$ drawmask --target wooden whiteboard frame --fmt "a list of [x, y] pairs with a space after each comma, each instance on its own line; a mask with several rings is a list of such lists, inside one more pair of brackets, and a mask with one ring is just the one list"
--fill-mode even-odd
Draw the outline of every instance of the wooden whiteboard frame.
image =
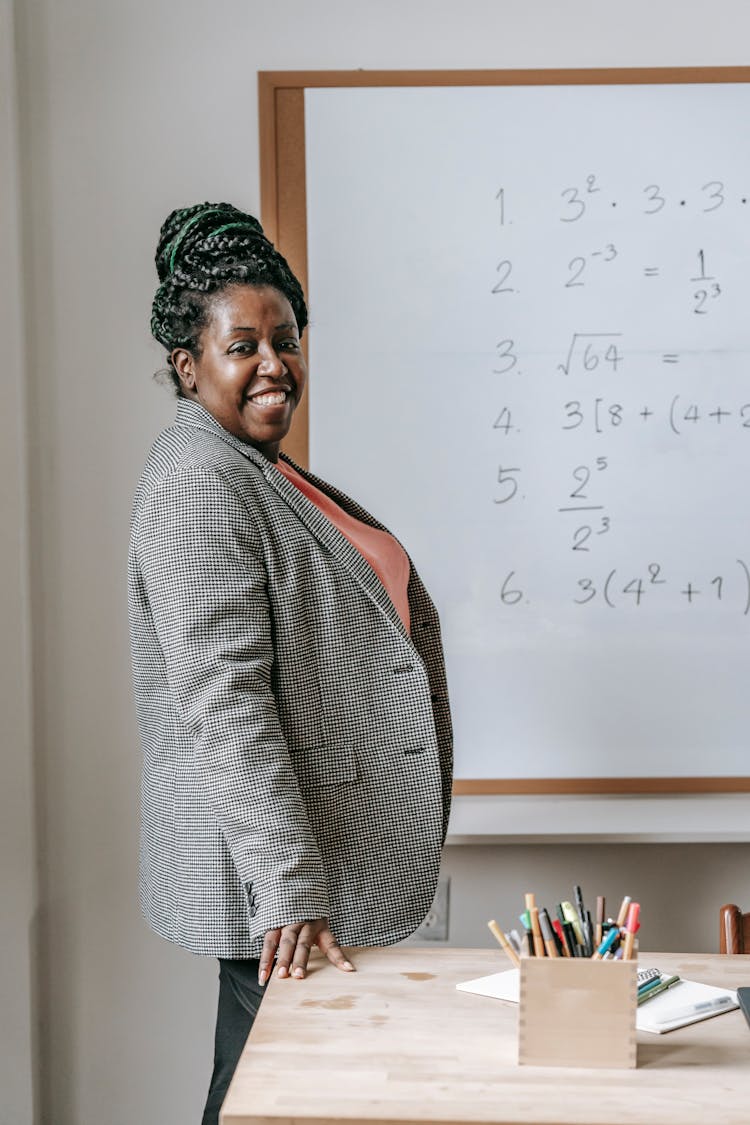
[[[267, 234], [287, 259], [308, 293], [304, 90], [308, 88], [470, 86], [606, 85], [750, 83], [750, 66], [719, 67], [511, 70], [323, 71], [258, 72], [259, 111], [261, 216]], [[588, 794], [750, 793], [750, 776], [729, 777], [702, 777], [459, 779], [454, 782], [455, 795]], [[308, 399], [302, 399], [284, 449], [296, 461], [306, 467], [309, 462], [309, 424]]]

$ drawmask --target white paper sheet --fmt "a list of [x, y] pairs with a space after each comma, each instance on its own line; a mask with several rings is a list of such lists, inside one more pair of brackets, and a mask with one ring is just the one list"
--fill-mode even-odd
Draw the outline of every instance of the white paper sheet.
[[[680, 984], [676, 985], [648, 1001], [637, 1010], [636, 1026], [638, 1030], [661, 1034], [738, 1008], [737, 997], [734, 991], [683, 979]], [[478, 978], [457, 984], [456, 988], [461, 991], [517, 1003], [520, 997], [520, 973], [516, 968]], [[691, 1005], [722, 996], [730, 997], [730, 1004], [715, 1011], [700, 1012], [674, 1020], [670, 1018], [670, 1013], [678, 1013]]]

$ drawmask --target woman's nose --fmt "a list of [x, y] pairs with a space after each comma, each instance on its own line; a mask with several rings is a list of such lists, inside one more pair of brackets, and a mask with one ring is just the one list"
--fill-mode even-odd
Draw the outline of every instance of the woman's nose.
[[287, 370], [281, 358], [275, 350], [270, 344], [266, 344], [259, 347], [260, 362], [258, 368], [258, 373], [270, 376], [279, 376], [285, 373]]

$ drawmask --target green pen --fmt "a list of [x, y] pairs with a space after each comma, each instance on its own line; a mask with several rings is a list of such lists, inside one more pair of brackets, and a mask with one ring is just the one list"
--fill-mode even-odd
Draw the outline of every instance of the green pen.
[[681, 982], [681, 978], [677, 975], [673, 975], [658, 983], [653, 987], [647, 986], [640, 990], [637, 999], [638, 1006], [646, 1002], [659, 993]]

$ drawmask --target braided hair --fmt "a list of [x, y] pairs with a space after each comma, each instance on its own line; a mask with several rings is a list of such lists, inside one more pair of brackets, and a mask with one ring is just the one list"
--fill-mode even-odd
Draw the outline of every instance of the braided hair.
[[153, 337], [167, 350], [168, 372], [178, 394], [182, 392], [179, 377], [170, 358], [174, 348], [184, 348], [197, 357], [200, 353], [200, 335], [209, 319], [213, 300], [218, 293], [234, 285], [270, 286], [282, 293], [290, 303], [301, 335], [309, 320], [302, 287], [283, 257], [266, 237], [257, 219], [228, 203], [204, 203], [172, 211], [162, 226], [155, 258], [160, 283], [152, 304], [151, 329]]

